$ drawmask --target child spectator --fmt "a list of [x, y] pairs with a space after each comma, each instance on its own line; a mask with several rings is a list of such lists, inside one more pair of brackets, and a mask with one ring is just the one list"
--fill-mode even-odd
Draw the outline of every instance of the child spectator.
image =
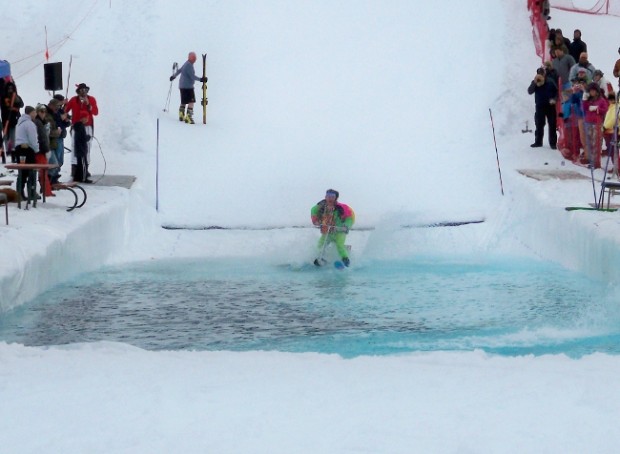
[[598, 84], [593, 82], [587, 86], [587, 92], [584, 92], [583, 99], [585, 139], [585, 152], [591, 166], [597, 169], [601, 167], [602, 125], [607, 112], [609, 105], [608, 101], [602, 97]]

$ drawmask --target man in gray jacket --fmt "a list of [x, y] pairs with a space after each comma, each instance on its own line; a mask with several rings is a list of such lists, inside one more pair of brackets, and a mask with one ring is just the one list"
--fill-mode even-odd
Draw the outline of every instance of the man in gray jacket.
[[560, 46], [555, 48], [555, 54], [556, 58], [552, 60], [552, 65], [558, 74], [561, 82], [562, 87], [558, 87], [561, 89], [568, 83], [570, 87], [570, 70], [576, 63], [574, 59], [567, 51], [566, 46]]
[[[190, 124], [194, 124], [193, 115], [193, 109], [195, 101], [194, 83], [197, 81], [207, 83], [207, 77], [202, 78], [195, 75], [194, 64], [197, 58], [195, 52], [190, 52], [188, 56], [188, 60], [170, 77], [170, 81], [174, 80], [179, 74], [181, 75], [179, 81], [179, 86], [181, 101], [179, 109], [179, 121], [184, 121]], [[187, 115], [185, 111], [187, 104]]]
[[[36, 111], [34, 107], [30, 106], [25, 106], [25, 115], [20, 116], [17, 122], [15, 137], [15, 147], [14, 152], [19, 158], [19, 163], [35, 164], [35, 153], [39, 153], [39, 146], [37, 128], [33, 120], [36, 116]], [[24, 187], [30, 172], [20, 170], [20, 186], [18, 189], [23, 200], [26, 199], [24, 192]]]

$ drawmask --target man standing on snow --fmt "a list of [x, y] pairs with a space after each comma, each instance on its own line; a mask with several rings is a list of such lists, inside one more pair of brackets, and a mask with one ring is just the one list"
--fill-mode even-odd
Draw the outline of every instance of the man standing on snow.
[[570, 87], [571, 82], [570, 79], [570, 71], [572, 67], [576, 64], [576, 62], [571, 55], [567, 55], [567, 50], [565, 46], [560, 46], [554, 49], [555, 57], [552, 61], [552, 66], [556, 71], [561, 82], [562, 88]]
[[535, 94], [535, 141], [531, 146], [532, 148], [541, 147], [544, 135], [544, 128], [547, 120], [549, 127], [549, 144], [552, 149], [556, 149], [557, 142], [556, 119], [556, 103], [558, 95], [558, 86], [549, 78], [545, 77], [544, 70], [539, 69], [534, 79], [528, 88], [528, 94]]
[[[72, 125], [82, 121], [85, 116], [88, 120], [85, 122], [86, 132], [89, 137], [87, 153], [84, 158], [86, 170], [90, 162], [90, 151], [92, 140], [94, 133], [94, 116], [98, 115], [98, 108], [96, 98], [87, 94], [90, 89], [85, 83], [80, 83], [76, 89], [77, 96], [75, 96], [68, 101], [65, 107], [65, 114], [72, 114]], [[77, 167], [78, 163], [75, 154], [72, 158], [72, 177]], [[85, 176], [83, 182], [88, 183], [93, 183], [88, 177], [91, 175], [87, 172]]]
[[574, 37], [572, 42], [569, 47], [570, 55], [577, 61], [582, 53], [587, 51], [587, 44], [581, 40], [581, 31], [577, 28], [574, 32]]
[[[194, 89], [194, 84], [196, 81], [206, 83], [207, 81], [207, 77], [202, 78], [195, 75], [194, 64], [197, 58], [195, 52], [190, 52], [188, 55], [188, 60], [170, 77], [170, 81], [173, 81], [180, 73], [179, 86], [181, 102], [179, 109], [179, 121], [184, 121], [190, 124], [195, 124], [193, 117], [193, 108], [196, 101]], [[187, 115], [185, 111], [187, 104]]]
[[[34, 120], [37, 114], [35, 108], [31, 106], [26, 106], [25, 111], [25, 115], [20, 116], [17, 122], [15, 136], [15, 155], [21, 163], [35, 164], [35, 153], [39, 153], [39, 146], [37, 130]], [[24, 188], [26, 184], [26, 179], [31, 177], [30, 172], [25, 170], [19, 170], [20, 186], [17, 188], [23, 201], [27, 199], [24, 193]]]
[[[339, 192], [330, 188], [326, 192], [325, 198], [312, 207], [311, 212], [311, 220], [315, 226], [320, 227], [322, 235], [318, 243], [318, 247], [319, 251], [323, 251], [325, 246], [331, 242], [335, 243], [338, 252], [344, 265], [349, 267], [350, 261], [345, 243], [346, 236], [354, 222], [355, 218], [353, 210], [347, 205], [338, 202]], [[313, 261], [316, 266], [322, 266], [323, 257], [319, 257]]]

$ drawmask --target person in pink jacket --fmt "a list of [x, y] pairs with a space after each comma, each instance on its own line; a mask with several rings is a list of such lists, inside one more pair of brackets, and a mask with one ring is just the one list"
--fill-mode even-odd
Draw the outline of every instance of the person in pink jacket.
[[601, 95], [600, 88], [597, 83], [590, 83], [583, 95], [584, 125], [586, 139], [585, 142], [585, 152], [591, 166], [595, 168], [601, 168], [602, 127], [609, 105], [608, 101]]

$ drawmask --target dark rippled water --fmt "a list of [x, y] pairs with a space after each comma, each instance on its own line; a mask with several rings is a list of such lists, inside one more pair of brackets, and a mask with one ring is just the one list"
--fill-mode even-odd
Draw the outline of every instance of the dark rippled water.
[[129, 343], [146, 349], [241, 350], [261, 349], [300, 352], [334, 352], [347, 357], [365, 354], [383, 354], [428, 350], [468, 350], [478, 348], [505, 355], [554, 353], [563, 352], [575, 357], [593, 351], [620, 352], [620, 312], [617, 307], [616, 290], [550, 264], [532, 261], [508, 260], [477, 263], [427, 258], [403, 261], [359, 263], [347, 270], [284, 265], [278, 266], [254, 260], [157, 261], [103, 269], [52, 289], [36, 300], [12, 312], [0, 315], [0, 339], [30, 345], [50, 345], [107, 340]]

